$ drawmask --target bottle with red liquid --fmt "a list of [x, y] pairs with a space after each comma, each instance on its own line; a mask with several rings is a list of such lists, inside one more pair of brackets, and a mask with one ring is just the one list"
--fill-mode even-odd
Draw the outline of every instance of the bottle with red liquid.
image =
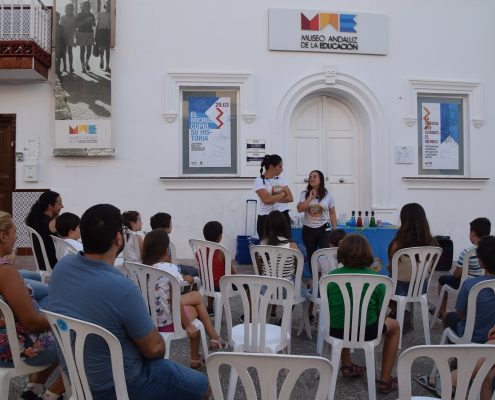
[[362, 212], [360, 211], [358, 211], [358, 216], [356, 224], [357, 227], [363, 227]]

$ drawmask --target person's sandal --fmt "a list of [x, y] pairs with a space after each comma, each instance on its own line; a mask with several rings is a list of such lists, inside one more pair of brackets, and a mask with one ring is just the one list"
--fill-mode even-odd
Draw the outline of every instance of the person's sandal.
[[216, 351], [220, 350], [227, 349], [229, 346], [228, 342], [224, 341], [224, 340], [220, 338], [218, 339], [210, 339], [209, 348], [210, 351]]
[[200, 357], [199, 359], [195, 360], [191, 359], [190, 362], [190, 368], [195, 370], [199, 370], [203, 368], [205, 365], [205, 364], [204, 360]]
[[367, 369], [363, 366], [352, 364], [350, 365], [346, 366], [341, 366], [340, 370], [344, 378], [351, 378], [363, 376]]
[[383, 394], [387, 394], [398, 390], [398, 381], [397, 377], [391, 377], [388, 381], [378, 380], [378, 389], [377, 387], [378, 392], [382, 393]]

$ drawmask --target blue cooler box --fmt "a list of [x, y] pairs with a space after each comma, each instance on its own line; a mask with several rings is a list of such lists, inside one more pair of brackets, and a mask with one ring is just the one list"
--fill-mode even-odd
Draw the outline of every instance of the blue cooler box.
[[236, 255], [235, 259], [238, 264], [252, 264], [250, 253], [249, 249], [250, 245], [256, 245], [260, 243], [260, 240], [254, 237], [250, 236], [243, 235], [239, 235], [237, 238]]

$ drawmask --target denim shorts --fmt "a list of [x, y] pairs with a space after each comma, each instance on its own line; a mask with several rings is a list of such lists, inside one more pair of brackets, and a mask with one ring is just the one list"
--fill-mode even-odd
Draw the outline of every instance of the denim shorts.
[[[195, 399], [202, 400], [208, 391], [208, 378], [203, 374], [190, 368], [180, 365], [167, 359], [158, 359], [156, 360], [146, 360], [139, 376], [131, 381], [127, 381], [127, 388], [130, 400], [176, 399], [177, 400]], [[113, 388], [99, 392], [93, 392], [93, 400], [103, 400], [116, 399]]]
[[439, 277], [438, 284], [442, 286], [447, 285], [453, 288], [453, 289], [457, 289], [460, 287], [460, 283], [461, 279], [457, 278], [452, 275], [443, 275]]

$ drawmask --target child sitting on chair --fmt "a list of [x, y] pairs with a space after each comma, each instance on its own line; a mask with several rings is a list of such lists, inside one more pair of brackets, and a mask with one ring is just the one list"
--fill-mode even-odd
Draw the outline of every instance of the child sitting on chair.
[[[462, 285], [456, 301], [456, 311], [445, 314], [443, 319], [444, 327], [449, 327], [459, 336], [463, 335], [465, 330], [469, 291], [478, 283], [488, 280], [495, 279], [495, 236], [486, 236], [479, 241], [476, 253], [481, 267], [485, 270], [485, 274], [466, 280]], [[495, 324], [495, 293], [491, 290], [486, 289], [479, 292], [476, 303], [476, 314], [471, 342], [478, 343], [484, 343], [487, 337], [489, 329]]]
[[[80, 223], [80, 218], [76, 215], [69, 212], [65, 212], [58, 216], [56, 220], [55, 225], [57, 232], [61, 238], [72, 246], [78, 252], [83, 251], [83, 246], [80, 240], [81, 237], [79, 225]], [[70, 253], [68, 249], [65, 252], [64, 256]]]
[[[339, 265], [335, 253], [335, 258], [331, 260], [325, 255], [320, 256], [318, 260], [319, 268], [319, 272], [327, 271], [327, 272], [331, 271], [334, 267]], [[346, 232], [342, 229], [335, 229], [330, 232], [329, 237], [329, 248], [338, 248], [340, 241], [346, 236]]]
[[342, 229], [335, 229], [330, 232], [329, 237], [329, 247], [338, 247], [341, 240], [346, 236], [346, 232]]
[[[225, 256], [223, 252], [216, 250], [213, 256], [212, 269], [214, 283], [214, 287], [215, 291], [220, 291], [219, 282], [221, 278], [225, 275]], [[203, 229], [203, 233], [205, 240], [216, 243], [220, 243], [222, 239], [223, 227], [221, 223], [217, 221], [210, 221], [205, 224]], [[208, 297], [208, 312], [210, 315], [214, 315], [213, 303], [214, 301], [213, 297]], [[234, 267], [230, 273], [235, 274]], [[195, 257], [198, 258], [198, 255]]]
[[[366, 322], [365, 340], [374, 340], [378, 334], [378, 329], [381, 329], [384, 335], [381, 375], [378, 382], [378, 392], [383, 393], [389, 393], [398, 389], [397, 378], [390, 376], [395, 359], [398, 347], [400, 331], [398, 322], [387, 317], [382, 328], [378, 326], [378, 320], [385, 294], [383, 285], [378, 285], [372, 294], [368, 308]], [[328, 275], [341, 274], [377, 274], [369, 268], [373, 262], [371, 249], [367, 241], [363, 236], [356, 234], [350, 234], [340, 241], [337, 254], [338, 263], [343, 263], [343, 267], [331, 271]], [[330, 337], [343, 338], [344, 332], [345, 310], [343, 297], [339, 288], [336, 284], [329, 284], [327, 292], [331, 313]], [[345, 378], [362, 376], [365, 372], [365, 367], [352, 363], [349, 348], [343, 348], [341, 355], [342, 366], [340, 370]]]
[[[190, 340], [191, 352], [191, 368], [198, 369], [202, 367], [203, 363], [199, 351], [199, 344], [200, 338], [197, 329], [191, 322], [197, 317], [203, 324], [206, 332], [210, 338], [210, 350], [218, 350], [226, 347], [226, 343], [220, 338], [219, 334], [215, 331], [204, 305], [202, 295], [196, 291], [191, 291], [181, 295], [181, 324], [186, 331]], [[143, 264], [149, 265], [172, 274], [179, 282], [186, 280], [192, 284], [194, 279], [190, 276], [183, 276], [179, 271], [177, 266], [166, 261], [169, 257], [168, 251], [169, 245], [169, 238], [167, 233], [162, 229], [158, 229], [149, 233], [145, 236], [143, 248]], [[164, 277], [159, 279], [156, 290], [157, 322], [159, 332], [174, 332], [174, 325], [170, 303], [170, 286], [168, 282]]]
[[[150, 217], [150, 225], [152, 230], [161, 229], [165, 229], [166, 233], [170, 235], [172, 231], [172, 224], [171, 215], [167, 213], [163, 212], [159, 212]], [[199, 276], [198, 268], [182, 264], [178, 264], [179, 270], [183, 275], [189, 275], [194, 277]], [[171, 262], [172, 256], [171, 250], [169, 247], [169, 257], [170, 259], [166, 262]]]
[[[438, 281], [438, 295], [440, 295], [443, 285], [447, 285], [457, 290], [460, 287], [463, 263], [466, 254], [477, 246], [481, 238], [490, 234], [491, 224], [487, 218], [477, 218], [470, 222], [470, 231], [469, 238], [472, 244], [473, 245], [464, 249], [460, 254], [452, 275], [441, 275]], [[475, 255], [470, 258], [468, 268], [470, 268], [468, 272], [469, 276], [479, 276], [483, 274], [483, 271], [479, 264], [477, 256]], [[446, 310], [447, 296], [444, 296], [438, 314], [439, 318], [443, 318]], [[430, 312], [434, 312], [434, 307], [431, 307]]]
[[[133, 232], [137, 233], [142, 230], [142, 222], [141, 215], [136, 211], [126, 211], [122, 213], [122, 218], [124, 227]], [[127, 258], [131, 261], [140, 262], [140, 258], [137, 254], [142, 255], [143, 249], [143, 238], [138, 234], [137, 236], [139, 249], [134, 249], [134, 242], [131, 236], [128, 232], [125, 238], [126, 247], [125, 251], [127, 254]]]

